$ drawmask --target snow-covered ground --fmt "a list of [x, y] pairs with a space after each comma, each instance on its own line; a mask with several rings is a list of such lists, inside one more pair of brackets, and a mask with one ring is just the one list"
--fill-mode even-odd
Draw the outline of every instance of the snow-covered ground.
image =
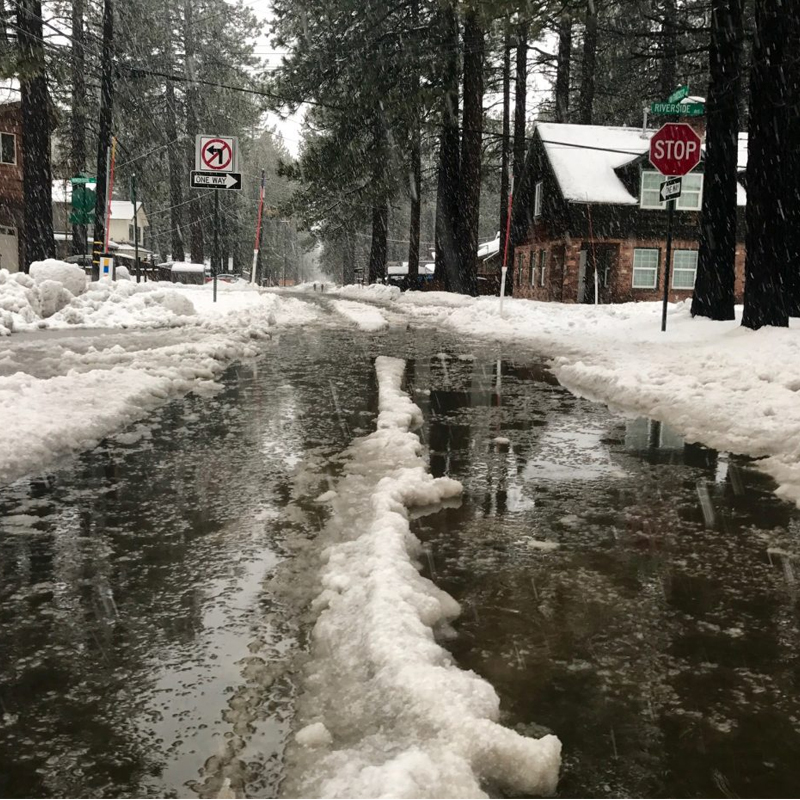
[[535, 740], [498, 725], [499, 700], [491, 685], [471, 672], [461, 671], [434, 638], [434, 629], [443, 629], [459, 612], [458, 603], [420, 574], [416, 562], [422, 547], [409, 528], [408, 507], [434, 505], [461, 493], [461, 484], [449, 478], [434, 479], [427, 470], [419, 438], [410, 430], [422, 422], [421, 411], [401, 389], [404, 361], [380, 356], [375, 363], [379, 385], [379, 416], [376, 432], [355, 441], [346, 452], [347, 466], [337, 488], [319, 499], [332, 502], [332, 515], [322, 535], [321, 592], [312, 605], [318, 613], [298, 711], [298, 730], [290, 755], [286, 794], [295, 797], [483, 797], [482, 781], [489, 780], [515, 792], [538, 795], [553, 792], [558, 778], [561, 744], [554, 735]]
[[502, 318], [497, 298], [473, 298], [442, 293], [401, 293], [396, 288], [383, 286], [350, 286], [328, 291], [349, 299], [377, 303], [422, 325], [443, 325], [465, 334], [530, 345], [532, 350], [554, 359], [554, 373], [572, 391], [636, 415], [644, 415], [669, 424], [690, 441], [701, 442], [713, 448], [764, 459], [758, 465], [778, 482], [780, 495], [800, 504], [800, 323], [793, 319], [789, 329], [768, 328], [755, 332], [740, 327], [739, 321], [715, 322], [690, 316], [689, 302], [670, 306], [667, 333], [660, 332], [661, 303], [635, 303], [601, 306], [573, 305], [506, 299]]
[[[170, 399], [190, 392], [215, 391], [215, 380], [232, 361], [256, 357], [260, 352], [258, 341], [280, 327], [305, 324], [318, 318], [317, 309], [299, 299], [262, 293], [254, 289], [220, 285], [216, 304], [210, 286], [180, 286], [154, 283], [138, 285], [130, 281], [86, 283], [82, 269], [52, 261], [32, 271], [32, 277], [0, 271], [0, 333], [16, 332], [14, 336], [0, 338], [0, 413], [7, 422], [0, 431], [0, 481], [8, 481], [42, 467], [64, 454], [82, 451]], [[142, 330], [172, 329], [158, 336], [144, 336]], [[103, 329], [93, 336], [85, 328]], [[125, 329], [130, 334], [108, 334]]]

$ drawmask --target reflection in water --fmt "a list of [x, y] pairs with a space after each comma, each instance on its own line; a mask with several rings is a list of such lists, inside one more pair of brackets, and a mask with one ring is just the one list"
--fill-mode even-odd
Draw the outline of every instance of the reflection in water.
[[415, 532], [425, 541], [439, 584], [463, 603], [457, 639], [447, 643], [461, 664], [487, 677], [499, 691], [506, 723], [536, 734], [546, 727], [561, 736], [566, 752], [560, 792], [561, 796], [795, 796], [794, 761], [800, 746], [800, 716], [796, 562], [800, 555], [798, 511], [772, 495], [772, 484], [743, 459], [684, 442], [672, 429], [649, 420], [623, 420], [540, 379], [542, 370], [503, 362], [492, 406], [473, 404], [472, 384], [488, 369], [497, 377], [496, 363], [464, 362], [451, 358], [444, 387], [432, 365], [429, 386], [416, 385], [434, 399], [425, 432], [435, 473], [452, 475], [465, 483], [464, 505], [415, 522]]

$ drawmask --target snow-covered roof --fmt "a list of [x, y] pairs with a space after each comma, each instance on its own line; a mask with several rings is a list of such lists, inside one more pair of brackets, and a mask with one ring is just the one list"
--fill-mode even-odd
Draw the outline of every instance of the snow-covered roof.
[[[401, 264], [391, 264], [387, 266], [387, 275], [392, 276], [404, 276], [408, 274], [408, 262], [404, 262]], [[419, 275], [432, 275], [434, 271], [435, 265], [419, 264]]]
[[630, 194], [614, 170], [647, 152], [654, 131], [649, 131], [643, 136], [641, 129], [621, 127], [548, 123], [539, 122], [536, 127], [564, 197], [568, 202], [601, 203], [624, 205], [637, 205], [639, 200]]
[[[628, 191], [615, 170], [648, 153], [651, 139], [656, 130], [649, 130], [644, 134], [640, 128], [550, 123], [539, 122], [536, 128], [563, 195], [568, 202], [624, 205], [638, 205], [639, 199]], [[747, 133], [739, 134], [737, 165], [740, 172], [747, 167]], [[742, 207], [746, 201], [745, 189], [739, 184], [737, 201]]]
[[[111, 219], [121, 219], [127, 221], [132, 221], [134, 217], [134, 207], [131, 201], [111, 200]], [[137, 206], [139, 210], [142, 210], [142, 205], [141, 201], [137, 201]], [[141, 224], [146, 226], [146, 221], [142, 221]]]
[[493, 240], [480, 244], [478, 250], [477, 255], [479, 259], [484, 260], [493, 256], [500, 252], [500, 233], [498, 232], [496, 237]]
[[205, 265], [188, 262], [174, 262], [171, 267], [171, 272], [190, 273], [203, 273], [206, 269]]

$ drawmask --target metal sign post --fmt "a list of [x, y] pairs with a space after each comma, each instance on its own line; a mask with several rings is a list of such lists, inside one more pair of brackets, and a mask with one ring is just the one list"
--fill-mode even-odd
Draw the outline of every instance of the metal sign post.
[[134, 225], [134, 245], [135, 253], [136, 279], [137, 283], [141, 283], [141, 272], [139, 259], [138, 220], [137, 196], [136, 173], [131, 176], [130, 184], [131, 188], [131, 196], [134, 213], [133, 217]]
[[662, 332], [666, 331], [667, 312], [668, 308], [672, 250], [672, 232], [676, 198], [680, 194], [682, 186], [679, 180], [676, 185], [675, 179], [687, 174], [698, 165], [701, 159], [701, 137], [687, 124], [666, 123], [651, 139], [649, 157], [650, 161], [657, 170], [668, 179], [660, 186], [660, 196], [662, 201], [666, 200], [668, 212], [662, 316]]
[[215, 189], [214, 196], [214, 262], [212, 265], [213, 287], [213, 302], [217, 303], [217, 283], [218, 267], [220, 259], [219, 232], [219, 192]]

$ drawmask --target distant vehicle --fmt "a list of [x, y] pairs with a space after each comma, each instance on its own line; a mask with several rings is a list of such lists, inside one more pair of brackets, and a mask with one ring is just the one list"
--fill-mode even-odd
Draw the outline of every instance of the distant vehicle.
[[[239, 282], [244, 280], [241, 277], [241, 276], [229, 273], [221, 273], [217, 275], [217, 280], [222, 282], [231, 284]], [[205, 281], [207, 283], [213, 282], [213, 274], [206, 274]]]

